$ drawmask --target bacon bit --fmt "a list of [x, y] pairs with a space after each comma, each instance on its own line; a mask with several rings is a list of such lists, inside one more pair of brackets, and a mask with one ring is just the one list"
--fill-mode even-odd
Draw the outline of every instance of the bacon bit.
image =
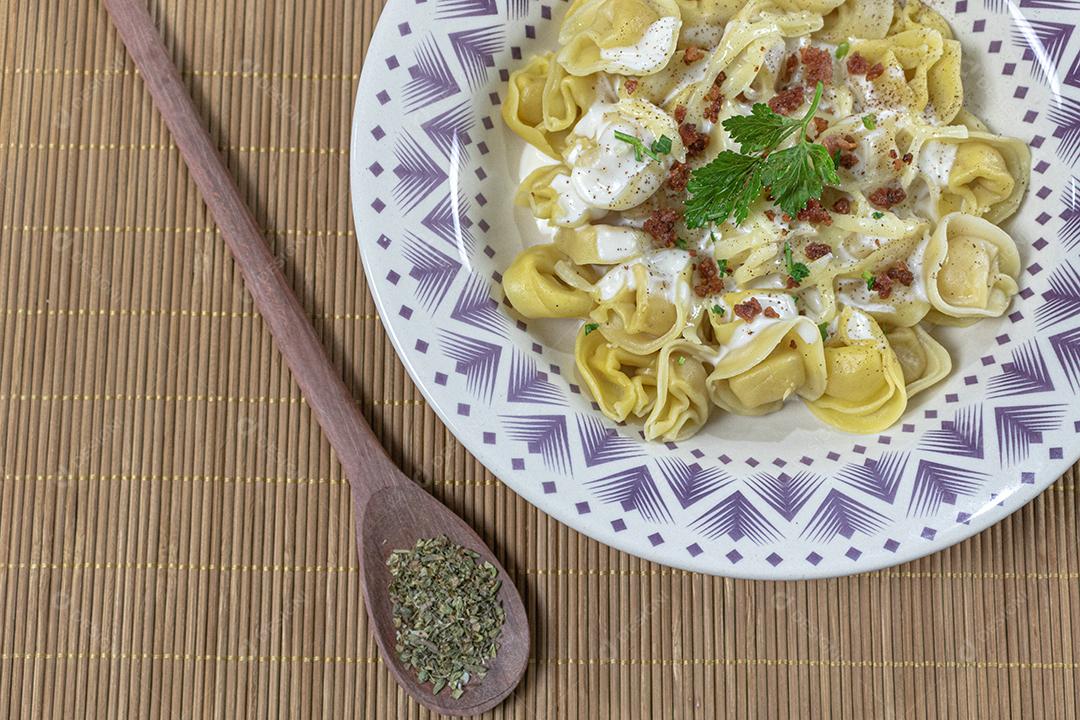
[[876, 206], [884, 209], [888, 209], [897, 204], [903, 202], [906, 198], [906, 192], [902, 189], [898, 187], [882, 187], [873, 191], [868, 197], [869, 202]]
[[913, 153], [908, 152], [903, 155], [901, 159], [904, 164], [910, 165], [913, 160]]
[[822, 206], [819, 200], [811, 198], [803, 209], [798, 212], [796, 218], [800, 221], [808, 222], [812, 224], [832, 225], [832, 218], [828, 211]]
[[889, 157], [895, 160], [898, 156], [897, 150], [895, 149], [890, 149], [889, 153]]
[[690, 178], [691, 171], [688, 165], [684, 163], [676, 161], [669, 170], [667, 181], [670, 188], [677, 191], [681, 191], [685, 189]]
[[800, 284], [799, 282], [789, 275], [786, 281], [786, 288], [791, 289], [798, 288]]
[[736, 304], [733, 309], [736, 316], [748, 323], [752, 321], [756, 316], [762, 312], [762, 308], [759, 301], [756, 297], [752, 297], [743, 303]]
[[893, 280], [884, 273], [879, 273], [874, 278], [873, 291], [877, 293], [882, 299], [886, 299], [891, 296], [893, 287]]
[[794, 339], [790, 339], [789, 342], [789, 348], [793, 350], [797, 349], [798, 345]]
[[780, 92], [768, 101], [768, 106], [775, 112], [782, 115], [788, 115], [799, 108], [804, 103], [804, 90], [802, 86], [794, 86]]
[[764, 210], [764, 214], [770, 222], [775, 221], [776, 215], [774, 211], [770, 210]]
[[868, 80], [872, 81], [884, 74], [885, 69], [882, 63], [876, 63], [868, 69], [866, 73], [866, 76]]
[[695, 292], [699, 297], [706, 297], [723, 292], [725, 288], [724, 283], [720, 276], [718, 266], [714, 259], [710, 257], [705, 257], [698, 263], [696, 269], [702, 281], [693, 287]]
[[891, 279], [905, 286], [911, 286], [914, 280], [914, 276], [912, 272], [904, 261], [899, 261], [892, 266], [886, 271], [886, 275]]
[[827, 51], [810, 46], [805, 46], [800, 49], [800, 56], [804, 66], [803, 80], [805, 85], [812, 86], [819, 82], [826, 84], [831, 82], [833, 73], [831, 56]]
[[792, 217], [786, 213], [782, 213], [781, 216], [782, 220], [786, 223], [790, 223], [792, 221]]
[[697, 257], [699, 251], [695, 249], [691, 249], [687, 251], [689, 256], [692, 257]]
[[673, 115], [677, 123], [682, 123], [685, 119], [687, 112], [687, 108], [683, 105], [677, 105], [674, 110]]
[[682, 213], [678, 210], [671, 208], [659, 208], [652, 212], [644, 224], [644, 230], [654, 239], [655, 243], [662, 247], [671, 247], [675, 245], [677, 238], [676, 225], [682, 218]]
[[837, 151], [846, 152], [853, 150], [858, 147], [858, 143], [852, 135], [848, 134], [841, 135], [831, 135], [825, 138], [821, 141], [828, 151], [830, 155], [834, 155]]
[[778, 82], [781, 86], [787, 84], [794, 75], [799, 63], [798, 55], [792, 54], [787, 56], [786, 60], [781, 68], [777, 78]]
[[835, 201], [832, 207], [833, 211], [839, 214], [850, 214], [850, 202], [848, 198], [841, 197]]
[[869, 68], [869, 64], [867, 60], [857, 52], [855, 52], [847, 59], [847, 69], [849, 74], [856, 75], [865, 74]]
[[714, 123], [718, 121], [719, 113], [726, 96], [722, 95], [721, 87], [727, 76], [722, 70], [717, 76], [712, 85], [705, 95], [705, 99], [708, 103], [703, 110], [703, 116]]
[[684, 51], [684, 56], [683, 60], [685, 64], [690, 65], [702, 59], [705, 55], [705, 51], [696, 46], [690, 45]]
[[839, 158], [839, 163], [842, 168], [849, 169], [855, 167], [858, 163], [858, 158], [854, 155], [850, 153], [842, 153]]
[[818, 136], [828, 128], [828, 121], [823, 118], [814, 116], [813, 120], [814, 126]]
[[829, 254], [832, 253], [832, 247], [827, 244], [821, 243], [810, 243], [805, 246], [804, 251], [807, 258], [811, 260], [816, 260]]
[[763, 315], [768, 318], [773, 319], [777, 319], [780, 317], [779, 314], [773, 307], [769, 306], [763, 310]]
[[704, 151], [708, 143], [709, 139], [708, 135], [697, 130], [696, 124], [690, 123], [684, 123], [679, 126], [680, 137], [686, 149], [688, 157], [692, 157], [699, 154]]
[[748, 103], [750, 102], [749, 98], [745, 94], [745, 92], [741, 92], [736, 96], [736, 100], [743, 103]]
[[627, 93], [631, 95], [635, 93], [637, 89], [639, 84], [639, 80], [635, 78], [628, 78], [624, 83]]

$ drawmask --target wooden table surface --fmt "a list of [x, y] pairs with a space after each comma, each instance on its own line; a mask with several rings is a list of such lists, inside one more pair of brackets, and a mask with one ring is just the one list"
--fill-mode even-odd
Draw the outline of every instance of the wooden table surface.
[[[4, 0], [0, 5], [0, 532], [0, 718], [429, 717], [397, 690], [377, 656], [361, 603], [347, 485], [256, 314], [162, 124], [97, 0]], [[1080, 511], [1076, 468], [1031, 504], [997, 526], [948, 551], [888, 571], [813, 583], [741, 582], [673, 571], [601, 546], [532, 509], [467, 454], [424, 403], [387, 341], [364, 282], [348, 205], [348, 141], [354, 92], [380, 0], [148, 0], [190, 89], [357, 401], [400, 467], [470, 522], [496, 549], [524, 595], [534, 625], [533, 654], [524, 683], [492, 718], [1077, 718], [1080, 683]]]

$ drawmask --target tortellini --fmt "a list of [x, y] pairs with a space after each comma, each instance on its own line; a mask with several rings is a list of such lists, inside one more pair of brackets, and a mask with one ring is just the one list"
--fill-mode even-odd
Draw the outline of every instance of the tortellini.
[[824, 392], [820, 397], [807, 403], [811, 412], [824, 421], [845, 431], [856, 433], [875, 433], [886, 429], [899, 419], [907, 405], [907, 392], [903, 368], [881, 329], [873, 318], [852, 307], [846, 307], [840, 316], [837, 331], [824, 350], [828, 378]]
[[[734, 416], [764, 416], [801, 401], [822, 423], [850, 433], [879, 433], [900, 420], [912, 398], [947, 379], [953, 369], [949, 349], [931, 335], [932, 325], [962, 325], [1008, 313], [1021, 267], [1016, 242], [997, 225], [1017, 212], [1029, 184], [1031, 156], [1023, 141], [995, 135], [964, 107], [960, 44], [942, 16], [917, 0], [572, 0], [559, 31], [559, 46], [527, 60], [510, 75], [501, 110], [506, 125], [532, 148], [521, 157], [517, 205], [527, 208], [545, 242], [527, 246], [503, 273], [504, 295], [515, 312], [526, 318], [574, 318], [580, 322], [573, 352], [582, 385], [601, 412], [616, 423], [637, 422], [645, 439], [679, 441], [705, 428], [711, 412]], [[779, 171], [759, 187], [731, 181], [731, 152], [766, 157], [804, 139], [825, 146], [837, 172], [797, 210]], [[733, 117], [772, 118], [758, 103], [793, 120], [814, 108], [803, 130], [752, 150]], [[739, 208], [719, 221], [696, 226], [695, 217], [722, 210], [727, 202]]]
[[568, 10], [560, 30], [559, 41], [562, 46], [557, 56], [560, 63], [573, 75], [588, 75], [600, 71], [623, 74], [646, 75], [660, 71], [670, 60], [675, 50], [682, 23], [678, 4], [673, 0], [578, 0]]
[[1020, 268], [1019, 254], [1012, 238], [997, 226], [981, 218], [954, 212], [942, 219], [934, 233], [926, 250], [925, 260], [927, 273], [926, 287], [929, 300], [933, 308], [930, 319], [938, 324], [967, 324], [981, 317], [997, 317], [1004, 314], [1018, 289], [1017, 280]]

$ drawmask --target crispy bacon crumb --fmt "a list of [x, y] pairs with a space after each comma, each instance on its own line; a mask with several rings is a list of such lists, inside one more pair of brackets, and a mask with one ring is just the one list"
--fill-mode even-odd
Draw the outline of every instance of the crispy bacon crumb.
[[906, 193], [902, 188], [896, 187], [880, 187], [872, 192], [868, 197], [869, 202], [877, 207], [888, 209], [902, 202], [907, 198]]
[[854, 167], [858, 164], [858, 158], [854, 154], [848, 153], [842, 153], [839, 157], [839, 166], [845, 169], [850, 169]]
[[726, 73], [720, 72], [705, 96], [707, 104], [703, 111], [703, 116], [712, 122], [717, 122], [721, 108], [725, 98], [721, 91], [722, 84], [726, 79]]
[[831, 156], [838, 152], [848, 152], [858, 147], [858, 143], [852, 135], [847, 134], [841, 135], [831, 135], [825, 138], [821, 141], [828, 151]]
[[683, 123], [685, 119], [687, 112], [687, 108], [683, 105], [677, 105], [674, 110], [673, 115], [677, 123]]
[[682, 219], [681, 211], [671, 208], [658, 208], [652, 212], [644, 224], [643, 228], [654, 240], [656, 244], [662, 247], [671, 247], [675, 245], [677, 238], [676, 224]]
[[827, 51], [811, 46], [805, 46], [800, 49], [800, 56], [804, 66], [803, 77], [804, 84], [812, 86], [819, 82], [826, 84], [831, 82], [833, 73], [831, 56]]
[[683, 60], [685, 64], [689, 65], [697, 62], [705, 56], [704, 50], [696, 46], [690, 45], [684, 51], [684, 56]]
[[705, 257], [698, 262], [697, 267], [697, 271], [701, 280], [694, 288], [695, 293], [700, 297], [706, 297], [720, 293], [725, 290], [724, 283], [719, 273], [719, 269], [714, 259], [710, 257]]
[[810, 198], [805, 207], [797, 213], [796, 219], [813, 224], [832, 225], [832, 218], [828, 211], [822, 205], [818, 199]]
[[832, 253], [832, 247], [824, 243], [810, 243], [805, 246], [804, 251], [807, 258], [811, 260], [816, 260], [829, 254]]
[[793, 350], [797, 349], [798, 345], [794, 339], [790, 339], [788, 344], [789, 348]]
[[793, 278], [789, 275], [787, 278], [785, 286], [788, 289], [793, 289], [799, 287], [800, 283]]
[[756, 297], [751, 297], [750, 299], [741, 303], [735, 305], [733, 309], [736, 316], [748, 323], [752, 321], [756, 316], [762, 312], [762, 308], [759, 301]]
[[843, 197], [838, 199], [833, 203], [832, 210], [839, 214], [850, 214], [850, 202], [848, 198]]
[[691, 172], [689, 166], [684, 163], [676, 161], [669, 171], [667, 181], [670, 188], [677, 191], [685, 190], [689, 180]]
[[764, 214], [770, 222], [775, 221], [776, 215], [774, 211], [770, 210], [764, 210]]
[[893, 280], [884, 273], [878, 273], [874, 278], [873, 291], [877, 293], [882, 299], [886, 299], [891, 296], [893, 287]]
[[799, 60], [797, 55], [793, 53], [787, 56], [783, 65], [781, 68], [777, 78], [778, 83], [782, 86], [788, 83], [794, 75], [797, 68]]
[[770, 306], [763, 309], [763, 315], [768, 318], [773, 319], [777, 319], [780, 317], [778, 312]]
[[793, 86], [780, 92], [768, 101], [768, 106], [775, 112], [782, 115], [789, 115], [800, 107], [804, 101], [804, 88], [801, 86]]
[[814, 116], [813, 121], [814, 127], [818, 135], [825, 131], [828, 127], [828, 121], [823, 118]]
[[635, 78], [629, 78], [624, 82], [624, 86], [628, 94], [633, 95], [636, 91], [639, 84], [639, 80]]
[[696, 124], [692, 123], [684, 123], [679, 126], [679, 131], [680, 137], [686, 149], [688, 157], [692, 157], [699, 154], [705, 150], [709, 139], [708, 135], [697, 130]]
[[866, 71], [866, 75], [867, 79], [872, 81], [883, 75], [885, 69], [882, 63], [876, 63]]
[[875, 275], [873, 289], [881, 298], [886, 299], [890, 297], [896, 283], [906, 286], [910, 286], [914, 280], [914, 276], [905, 262], [901, 261], [891, 266], [886, 270]]
[[847, 69], [849, 74], [856, 75], [865, 74], [869, 68], [869, 64], [865, 57], [855, 51], [847, 60]]
[[898, 157], [898, 153], [896, 149], [890, 149], [888, 154], [890, 158], [895, 159]]
[[903, 155], [901, 159], [904, 164], [910, 164], [913, 160], [913, 153], [908, 152]]

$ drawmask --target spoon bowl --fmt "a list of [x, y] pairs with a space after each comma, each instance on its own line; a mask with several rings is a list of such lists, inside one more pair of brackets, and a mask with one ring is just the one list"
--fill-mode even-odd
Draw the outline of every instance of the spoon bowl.
[[[413, 482], [399, 475], [401, 480], [372, 493], [358, 519], [361, 560], [361, 581], [373, 631], [385, 662], [403, 688], [426, 707], [446, 715], [474, 715], [493, 708], [506, 698], [518, 683], [527, 666], [529, 650], [529, 625], [521, 598], [503, 567], [472, 528]], [[392, 606], [387, 590], [392, 578], [386, 563], [393, 550], [412, 548], [418, 539], [436, 537], [443, 534], [454, 542], [477, 553], [479, 562], [487, 561], [496, 567], [501, 581], [499, 596], [506, 617], [498, 643], [499, 649], [484, 678], [467, 683], [460, 698], [454, 699], [447, 688], [433, 696], [430, 683], [419, 683], [414, 671], [399, 661], [396, 651]]]

